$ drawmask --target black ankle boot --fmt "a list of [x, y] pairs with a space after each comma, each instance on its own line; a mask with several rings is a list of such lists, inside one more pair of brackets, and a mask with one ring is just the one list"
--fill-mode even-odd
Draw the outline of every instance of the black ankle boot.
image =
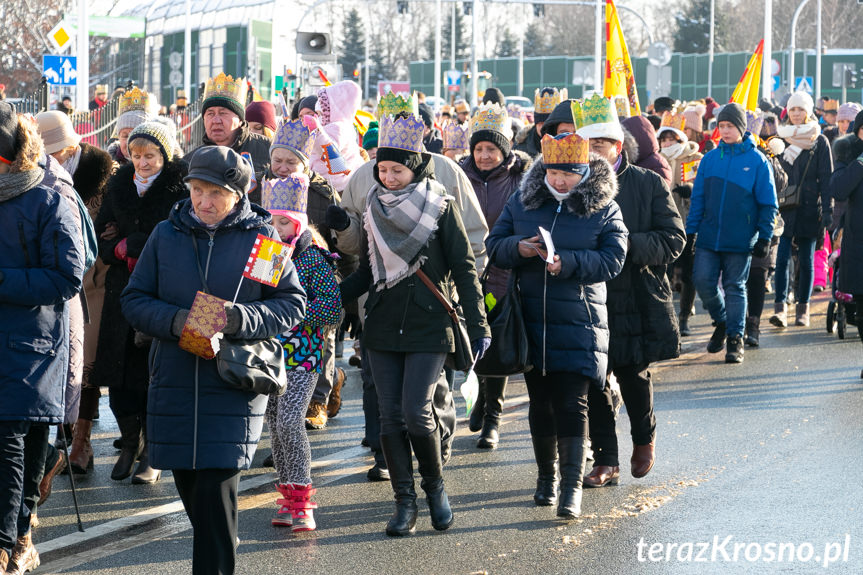
[[485, 400], [485, 414], [483, 420], [482, 431], [479, 439], [477, 443], [477, 447], [483, 449], [494, 449], [498, 446], [499, 438], [499, 424], [503, 408], [505, 388], [507, 382], [507, 378], [493, 377], [495, 378], [484, 378]]
[[396, 504], [395, 510], [386, 526], [386, 535], [391, 536], [406, 536], [415, 532], [415, 525], [418, 513], [413, 475], [412, 456], [410, 444], [406, 431], [387, 434], [381, 434], [380, 439], [390, 476], [390, 481], [394, 492]]
[[560, 494], [557, 513], [558, 516], [570, 519], [580, 516], [581, 512], [582, 488], [582, 480], [585, 469], [584, 437], [562, 437], [557, 440], [561, 477]]
[[707, 351], [710, 353], [718, 353], [724, 349], [726, 340], [726, 325], [725, 321], [720, 323], [715, 323], [715, 328], [707, 345]]
[[760, 343], [760, 317], [752, 316], [746, 317], [745, 330], [745, 344], [750, 347], [759, 347]]
[[679, 330], [680, 336], [685, 337], [691, 335], [691, 329], [689, 325], [689, 315], [681, 315], [679, 318]]
[[485, 412], [485, 387], [484, 382], [485, 378], [479, 378], [478, 395], [471, 412], [469, 416], [469, 430], [472, 432], [476, 432], [481, 430], [483, 425]]
[[121, 432], [122, 448], [111, 474], [113, 480], [123, 480], [129, 477], [132, 473], [132, 469], [143, 448], [141, 422], [138, 415], [134, 415], [117, 418], [117, 422]]
[[439, 432], [436, 430], [427, 436], [420, 436], [410, 435], [410, 441], [417, 458], [419, 471], [422, 478], [421, 486], [425, 492], [430, 513], [432, 526], [439, 531], [447, 530], [454, 521], [453, 515], [444, 486], [442, 475], [442, 467]]
[[[142, 432], [144, 443], [138, 462], [137, 467], [131, 481], [132, 484], [152, 484], [157, 482], [161, 476], [161, 471], [153, 468], [149, 465], [148, 448], [146, 441], [146, 425], [142, 425]], [[147, 416], [142, 416], [142, 420]]]
[[532, 437], [533, 448], [538, 469], [537, 485], [534, 497], [535, 504], [539, 506], [553, 506], [558, 500], [558, 481], [557, 477], [558, 465], [558, 455], [557, 440], [555, 436], [549, 437]]

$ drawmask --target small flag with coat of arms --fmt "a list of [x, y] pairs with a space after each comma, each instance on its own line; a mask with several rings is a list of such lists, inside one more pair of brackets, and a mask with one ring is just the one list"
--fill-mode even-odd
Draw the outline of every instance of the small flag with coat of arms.
[[291, 245], [276, 240], [258, 233], [254, 246], [244, 269], [243, 277], [274, 287], [277, 287], [286, 266], [291, 257], [293, 249]]

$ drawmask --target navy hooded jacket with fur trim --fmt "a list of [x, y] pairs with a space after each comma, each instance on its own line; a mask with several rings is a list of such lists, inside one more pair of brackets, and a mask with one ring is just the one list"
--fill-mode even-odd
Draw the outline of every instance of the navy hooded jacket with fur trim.
[[[486, 241], [491, 263], [502, 268], [513, 269], [518, 279], [534, 369], [550, 372], [578, 373], [591, 379], [597, 387], [603, 387], [607, 370], [609, 337], [605, 283], [619, 274], [626, 258], [627, 234], [619, 207], [614, 201], [617, 191], [617, 180], [608, 162], [591, 154], [589, 177], [575, 188], [568, 198], [560, 203], [554, 198], [545, 183], [546, 167], [539, 156], [524, 179], [518, 192], [509, 199]], [[518, 241], [537, 235], [539, 225], [551, 232], [556, 252], [561, 257], [561, 273], [555, 277], [546, 272], [546, 263], [538, 257], [523, 258], [518, 251]]]

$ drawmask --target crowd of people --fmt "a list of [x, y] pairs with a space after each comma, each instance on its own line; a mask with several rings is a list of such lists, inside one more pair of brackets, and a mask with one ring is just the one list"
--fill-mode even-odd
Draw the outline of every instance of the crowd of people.
[[[555, 86], [537, 90], [532, 114], [507, 108], [501, 91], [490, 87], [475, 110], [461, 100], [435, 111], [418, 95], [385, 94], [373, 107], [376, 122], [363, 122], [360, 86], [340, 81], [297, 100], [283, 115], [268, 101], [250, 101], [247, 82], [221, 74], [206, 82], [201, 109], [205, 136], [184, 156], [175, 124], [153, 113], [152, 96], [135, 87], [120, 94], [112, 142], [105, 151], [83, 142], [62, 109], [26, 116], [0, 101], [0, 226], [10, 232], [0, 237], [0, 360], [6, 367], [0, 377], [0, 485], [9, 496], [0, 503], [0, 574], [22, 574], [40, 565], [32, 533], [54, 477], [65, 469], [81, 477], [93, 471], [92, 430], [104, 386], [120, 431], [111, 480], [156, 483], [168, 469], [194, 529], [194, 573], [233, 573], [236, 559], [239, 475], [250, 467], [266, 421], [270, 433], [277, 494], [272, 524], [299, 532], [317, 529], [308, 430], [323, 429], [340, 411], [344, 370], [335, 366], [347, 338], [355, 341], [351, 364], [361, 368], [366, 445], [375, 457], [367, 479], [391, 482], [395, 506], [385, 534], [402, 537], [415, 532], [419, 511], [414, 476], [415, 457], [433, 528], [444, 531], [455, 522], [443, 479], [456, 425], [453, 357], [465, 337], [470, 357], [480, 360], [494, 342], [487, 315], [502, 299], [517, 294], [528, 344], [529, 426], [537, 468], [534, 502], [569, 520], [581, 515], [583, 487], [598, 488], [621, 481], [616, 415], [622, 402], [631, 423], [631, 476], [644, 478], [655, 464], [656, 422], [650, 365], [678, 356], [699, 296], [715, 327], [706, 348], [735, 365], [760, 344], [765, 298], [774, 294], [772, 327], [808, 326], [812, 293], [826, 289], [847, 304], [851, 323], [863, 285], [863, 112], [860, 105], [794, 93], [780, 103], [763, 101], [758, 111], [706, 99], [687, 103], [658, 97], [642, 115], [630, 116], [628, 103], [598, 95], [573, 100]], [[276, 339], [283, 350], [287, 387], [282, 395], [262, 395], [228, 386], [216, 362], [191, 352], [181, 341], [194, 325], [196, 298], [200, 293], [227, 301], [219, 337], [231, 342]], [[467, 423], [481, 450], [498, 448], [508, 377], [479, 373], [479, 394]], [[292, 257], [275, 285], [240, 280], [250, 252], [260, 235], [288, 244]], [[98, 87], [94, 110], [108, 102], [106, 86]], [[452, 307], [461, 309], [461, 326], [453, 321]]]

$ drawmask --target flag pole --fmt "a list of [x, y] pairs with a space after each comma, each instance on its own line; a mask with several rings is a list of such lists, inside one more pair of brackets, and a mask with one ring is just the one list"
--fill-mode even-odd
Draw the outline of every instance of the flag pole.
[[232, 306], [236, 304], [236, 300], [237, 300], [240, 289], [244, 279], [245, 279], [245, 276], [241, 276], [241, 278], [233, 298], [232, 302]]

